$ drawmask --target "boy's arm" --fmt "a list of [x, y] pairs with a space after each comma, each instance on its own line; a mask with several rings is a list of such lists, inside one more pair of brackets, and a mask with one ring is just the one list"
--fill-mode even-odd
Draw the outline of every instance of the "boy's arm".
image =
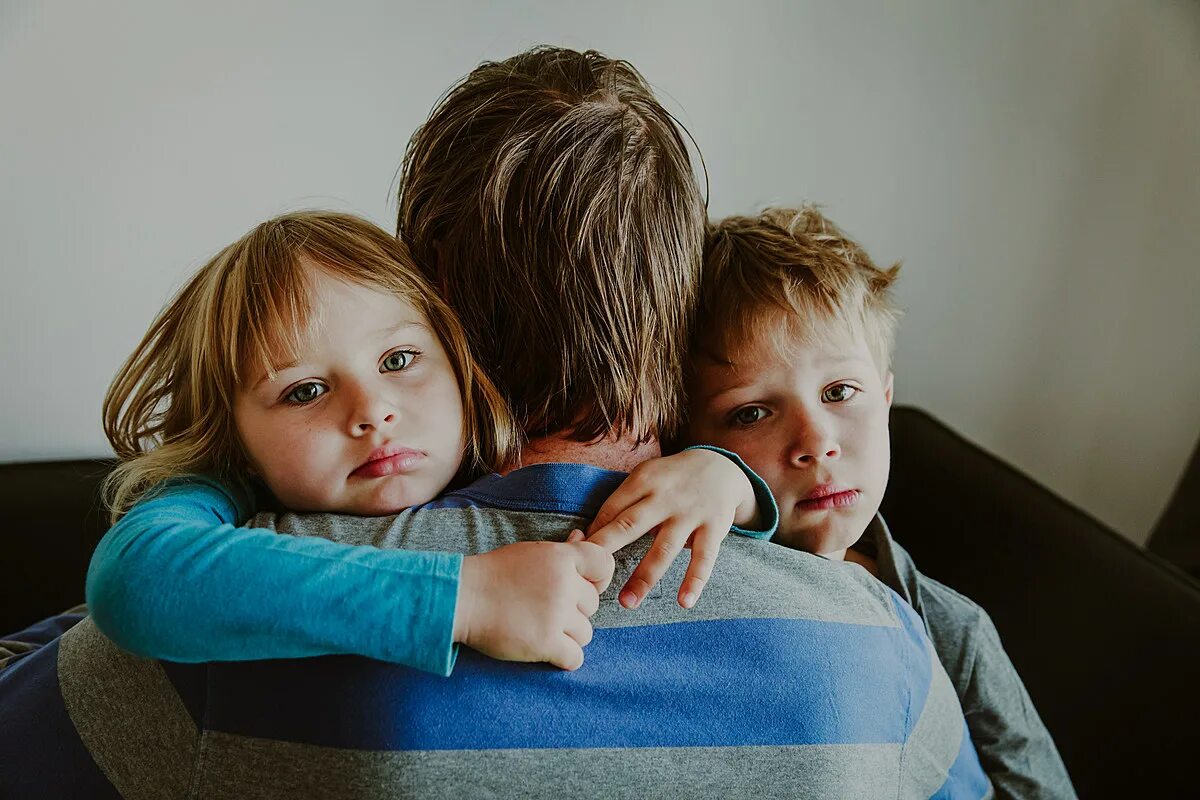
[[1076, 798], [1070, 778], [1053, 741], [1009, 657], [1004, 650], [997, 631], [986, 611], [967, 597], [916, 570], [908, 553], [893, 541], [893, 553], [903, 572], [910, 577], [904, 581], [915, 594], [914, 603], [924, 620], [938, 656], [955, 687], [980, 762], [994, 786], [997, 798], [1043, 799]]
[[1071, 781], [1051, 736], [1041, 719], [1015, 668], [1004, 650], [994, 625], [984, 610], [972, 603], [979, 613], [974, 623], [966, 627], [961, 668], [945, 667], [959, 691], [965, 717], [982, 766], [992, 781], [998, 798], [1026, 799], [1077, 798]]
[[692, 550], [690, 562], [677, 596], [679, 604], [688, 609], [695, 604], [710, 576], [725, 535], [731, 532], [755, 538], [770, 538], [778, 527], [778, 507], [766, 483], [733, 452], [701, 444], [674, 455], [642, 462], [606, 501], [589, 528], [589, 539], [613, 553], [653, 530], [656, 540], [619, 594], [620, 603], [628, 608], [636, 608], [685, 546]]
[[453, 668], [455, 611], [463, 557], [457, 554], [352, 547], [313, 537], [294, 537], [234, 525], [250, 509], [216, 482], [198, 479], [167, 484], [134, 506], [104, 537], [93, 555], [87, 579], [87, 602], [97, 626], [121, 647], [143, 656], [186, 662], [300, 657], [353, 652], [445, 675]]

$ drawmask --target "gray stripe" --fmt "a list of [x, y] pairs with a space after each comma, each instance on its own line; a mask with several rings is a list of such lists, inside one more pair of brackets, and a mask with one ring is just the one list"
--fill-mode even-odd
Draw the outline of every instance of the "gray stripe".
[[[618, 553], [617, 570], [593, 623], [596, 628], [743, 618], [785, 618], [898, 627], [888, 590], [858, 565], [832, 561], [763, 541], [732, 534], [724, 540], [711, 578], [697, 606], [689, 611], [678, 607], [676, 595], [687, 568], [687, 553], [676, 559], [645, 604], [635, 611], [622, 610], [615, 600], [618, 591], [648, 549], [652, 540], [647, 536]], [[319, 535], [342, 543], [386, 548], [481, 553], [519, 541], [562, 541], [573, 527], [586, 527], [588, 520], [572, 515], [473, 508], [406, 511], [393, 517], [352, 517], [332, 514], [284, 515], [259, 514], [248, 524], [297, 535]]]
[[723, 796], [765, 798], [894, 798], [901, 750], [898, 745], [813, 745], [786, 747], [599, 749], [380, 752], [356, 751], [247, 738], [218, 733], [205, 733], [204, 776], [198, 798], [238, 797], [259, 800], [294, 800], [298, 797], [317, 796], [331, 800], [369, 800], [389, 798], [548, 798], [585, 797], [634, 799]]
[[198, 730], [158, 662], [138, 658], [118, 648], [99, 631], [88, 616], [61, 637], [58, 658], [59, 685], [66, 710], [96, 764], [125, 800], [176, 800], [188, 796], [189, 785], [199, 743]]
[[949, 767], [956, 761], [965, 731], [961, 709], [954, 687], [941, 667], [932, 646], [927, 646], [931, 663], [931, 682], [925, 704], [905, 746], [902, 760], [903, 796], [931, 797], [947, 780]]

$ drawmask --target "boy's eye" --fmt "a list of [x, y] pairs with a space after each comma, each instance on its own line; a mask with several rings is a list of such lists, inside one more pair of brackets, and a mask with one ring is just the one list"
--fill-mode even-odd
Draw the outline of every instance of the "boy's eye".
[[826, 402], [835, 403], [845, 402], [860, 391], [855, 387], [842, 383], [830, 387], [825, 390], [822, 395], [822, 399]]
[[321, 395], [327, 392], [329, 389], [322, 384], [314, 382], [307, 382], [299, 385], [286, 395], [285, 400], [288, 402], [299, 405], [311, 402]]
[[733, 416], [734, 423], [739, 425], [746, 426], [754, 424], [764, 418], [767, 414], [767, 410], [759, 406], [749, 406], [740, 409], [735, 412]]
[[408, 367], [415, 357], [415, 352], [403, 350], [399, 350], [389, 354], [383, 361], [380, 372], [393, 372], [400, 371]]

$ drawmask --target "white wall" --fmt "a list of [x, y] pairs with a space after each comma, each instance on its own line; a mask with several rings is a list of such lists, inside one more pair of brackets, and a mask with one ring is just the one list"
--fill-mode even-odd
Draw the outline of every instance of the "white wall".
[[107, 454], [98, 412], [107, 382], [162, 303], [192, 269], [255, 222], [288, 208], [349, 208], [391, 226], [394, 178], [407, 138], [442, 91], [482, 59], [501, 58], [541, 41], [599, 49], [635, 62], [678, 111], [707, 157], [714, 214], [750, 211], [764, 204], [817, 200], [881, 260], [905, 260], [898, 296], [907, 308], [896, 361], [898, 401], [922, 406], [1137, 541], [1145, 540], [1200, 430], [1200, 10], [1186, 2], [964, 3], [694, 3], [482, 4], [325, 3], [81, 4], [75, 8], [11, 0], [0, 7], [0, 461]]

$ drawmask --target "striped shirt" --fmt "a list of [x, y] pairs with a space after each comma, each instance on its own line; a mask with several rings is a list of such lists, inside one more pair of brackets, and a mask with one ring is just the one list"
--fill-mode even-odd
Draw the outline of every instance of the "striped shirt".
[[[991, 796], [954, 693], [914, 611], [860, 568], [739, 536], [727, 539], [703, 597], [691, 611], [679, 608], [672, 593], [687, 565], [681, 559], [636, 611], [623, 610], [615, 593], [647, 549], [645, 540], [618, 554], [617, 573], [593, 621], [597, 630], [582, 669], [568, 674], [547, 666], [496, 662], [464, 648], [449, 678], [356, 656], [182, 665], [137, 658], [112, 645], [86, 618], [65, 634], [0, 671], [0, 785], [28, 791], [15, 797], [387, 797], [536, 796], [657, 797], [728, 794], [761, 796], [947, 798]], [[593, 514], [624, 475], [581, 465], [541, 465], [483, 479], [432, 504], [383, 519], [326, 515], [259, 517], [259, 525], [356, 544], [476, 554], [519, 540], [559, 540]]]

